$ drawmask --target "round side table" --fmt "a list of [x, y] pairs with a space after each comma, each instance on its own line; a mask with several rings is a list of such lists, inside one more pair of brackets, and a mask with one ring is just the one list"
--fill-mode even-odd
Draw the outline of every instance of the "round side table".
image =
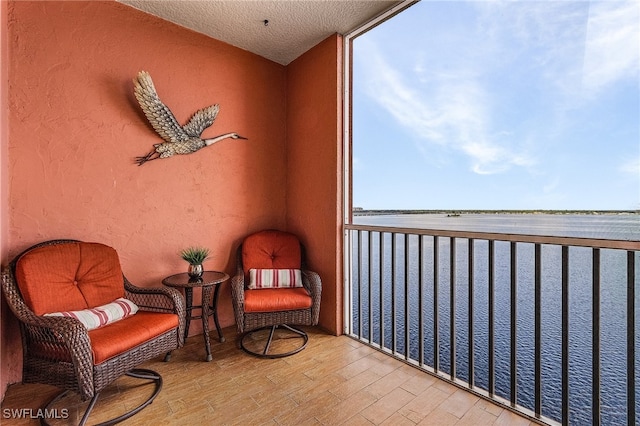
[[[208, 317], [213, 315], [214, 321], [220, 342], [225, 341], [220, 328], [217, 312], [217, 306], [220, 288], [220, 284], [229, 279], [229, 277], [226, 273], [217, 271], [204, 271], [201, 277], [197, 278], [192, 278], [186, 273], [181, 273], [169, 276], [163, 279], [162, 283], [167, 286], [180, 289], [184, 289], [186, 302], [186, 323], [184, 337], [186, 341], [188, 335], [191, 319], [202, 319], [204, 341], [207, 354], [206, 360], [211, 362], [212, 358], [211, 353], [209, 335]], [[193, 306], [193, 289], [198, 287], [202, 288], [202, 304]], [[200, 309], [201, 313], [197, 316], [192, 315], [193, 309]], [[209, 305], [212, 290], [214, 291], [212, 305]]]

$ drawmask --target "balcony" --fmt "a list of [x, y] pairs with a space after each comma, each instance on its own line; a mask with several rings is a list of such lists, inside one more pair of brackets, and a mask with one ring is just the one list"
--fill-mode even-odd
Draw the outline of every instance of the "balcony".
[[[125, 424], [199, 424], [210, 422], [222, 424], [477, 424], [636, 424], [638, 412], [636, 398], [637, 370], [636, 293], [640, 242], [471, 232], [422, 230], [348, 224], [346, 234], [350, 250], [345, 310], [351, 320], [347, 325], [349, 336], [335, 337], [310, 328], [310, 344], [301, 354], [279, 360], [258, 360], [239, 351], [233, 339], [213, 345], [214, 362], [206, 364], [200, 335], [191, 337], [168, 364], [158, 360], [146, 366], [163, 373], [165, 387], [155, 402]], [[9, 388], [2, 406], [3, 425], [38, 424], [37, 410], [58, 391], [53, 387], [15, 384]], [[145, 397], [147, 390], [122, 378], [100, 399], [91, 423], [112, 417]], [[51, 424], [76, 424], [85, 406], [72, 399], [62, 401], [53, 415], [69, 417], [55, 420]], [[610, 308], [612, 292], [625, 300], [618, 312]], [[621, 330], [622, 342], [607, 335], [612, 323]], [[575, 333], [576, 323], [588, 323], [588, 336]], [[577, 391], [577, 383], [586, 383], [587, 399]], [[588, 309], [579, 310], [573, 297], [577, 294]], [[556, 265], [557, 273], [549, 280], [549, 265]], [[549, 322], [548, 304], [556, 321]], [[576, 268], [586, 261], [590, 268]], [[233, 337], [231, 328], [224, 333]]]
[[640, 258], [640, 241], [631, 241], [453, 231], [424, 230], [363, 225], [347, 225], [346, 230], [348, 259], [345, 274], [350, 277], [345, 293], [348, 334], [366, 344], [502, 406], [516, 410], [530, 419], [547, 424], [638, 424], [636, 352], [640, 344], [636, 329], [636, 287], [640, 281], [636, 266]]
[[[291, 425], [316, 424], [336, 425], [347, 424], [503, 425], [530, 425], [530, 421], [510, 411], [384, 354], [347, 336], [335, 337], [314, 328], [306, 328], [310, 336], [309, 344], [305, 350], [291, 357], [271, 360], [253, 358], [237, 348], [232, 336], [236, 329], [223, 330], [228, 340], [224, 343], [213, 342], [212, 349], [214, 359], [211, 363], [204, 362], [205, 352], [200, 335], [190, 337], [184, 348], [175, 351], [170, 362], [164, 363], [162, 359], [143, 365], [162, 373], [165, 385], [154, 403], [124, 423], [128, 425], [273, 424]], [[38, 414], [36, 410], [60, 391], [51, 386], [13, 384], [8, 390], [2, 406], [2, 425], [39, 424], [37, 419], [24, 419]], [[152, 386], [138, 386], [140, 382], [124, 377], [104, 391], [89, 420], [90, 425], [116, 416], [143, 400]], [[63, 416], [65, 407], [68, 411], [68, 419], [50, 419], [51, 424], [76, 424], [86, 405], [70, 399], [59, 403], [51, 415]]]

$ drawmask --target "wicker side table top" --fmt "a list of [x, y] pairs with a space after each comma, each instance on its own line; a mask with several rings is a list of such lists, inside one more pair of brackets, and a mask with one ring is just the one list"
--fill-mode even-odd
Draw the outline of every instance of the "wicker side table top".
[[227, 273], [216, 271], [204, 271], [202, 277], [198, 278], [192, 278], [186, 273], [181, 273], [169, 276], [163, 279], [162, 282], [166, 286], [178, 288], [188, 288], [208, 286], [221, 283], [229, 279], [229, 277]]

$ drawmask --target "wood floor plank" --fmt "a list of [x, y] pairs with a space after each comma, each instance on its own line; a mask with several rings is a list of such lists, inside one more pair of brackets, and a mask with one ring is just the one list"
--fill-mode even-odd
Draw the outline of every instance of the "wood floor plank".
[[393, 390], [379, 399], [371, 405], [363, 410], [362, 411], [363, 416], [371, 422], [375, 424], [380, 424], [390, 417], [400, 409], [410, 402], [414, 397], [414, 395], [403, 389], [398, 387]]
[[374, 403], [377, 399], [372, 395], [365, 391], [359, 391], [346, 398], [342, 398], [341, 401], [333, 406], [329, 407], [321, 414], [317, 416], [318, 420], [323, 424], [328, 425], [335, 425], [350, 424], [352, 418]]
[[371, 370], [366, 370], [351, 378], [339, 385], [331, 389], [330, 391], [343, 400], [347, 399], [352, 395], [381, 379], [382, 376], [375, 371]]
[[421, 421], [447, 399], [448, 395], [433, 385], [417, 396], [409, 403], [400, 409], [399, 412], [407, 417], [411, 418], [417, 422]]
[[451, 395], [441, 404], [441, 408], [459, 418], [462, 418], [472, 406], [473, 407], [480, 398], [461, 389], [459, 389]]

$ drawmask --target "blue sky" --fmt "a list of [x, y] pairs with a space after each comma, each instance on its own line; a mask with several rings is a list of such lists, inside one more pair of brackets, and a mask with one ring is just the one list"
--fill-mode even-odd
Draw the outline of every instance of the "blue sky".
[[424, 0], [353, 40], [353, 206], [369, 209], [640, 209], [640, 1], [436, 1]]

